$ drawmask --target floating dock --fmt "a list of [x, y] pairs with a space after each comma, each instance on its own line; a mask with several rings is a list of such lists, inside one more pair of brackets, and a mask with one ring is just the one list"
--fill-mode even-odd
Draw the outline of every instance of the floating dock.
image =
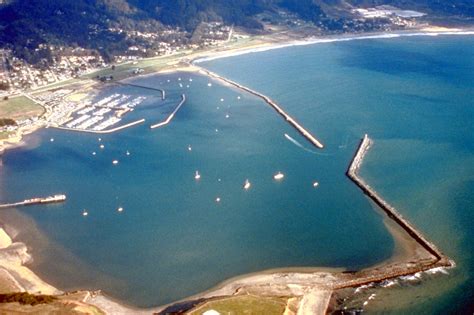
[[181, 96], [181, 100], [173, 111], [167, 118], [166, 120], [160, 123], [155, 124], [149, 127], [152, 129], [158, 128], [166, 125], [169, 124], [181, 107], [185, 102], [186, 100], [185, 94], [182, 94]]
[[293, 118], [288, 114], [275, 102], [267, 96], [231, 80], [221, 76], [206, 69], [202, 68], [200, 69], [209, 76], [225, 82], [256, 96], [262, 99], [281, 115], [285, 120], [289, 123], [301, 134], [310, 142], [315, 146], [321, 149], [325, 146]]
[[145, 122], [145, 119], [141, 119], [136, 121], [108, 130], [94, 130], [80, 129], [70, 128], [58, 126], [50, 126], [50, 128], [53, 128], [63, 130], [71, 131], [88, 133], [101, 134], [107, 134], [122, 130], [142, 123]]
[[10, 208], [14, 207], [31, 205], [40, 204], [56, 203], [63, 202], [66, 200], [66, 195], [61, 194], [59, 195], [55, 195], [43, 198], [37, 198], [27, 199], [23, 201], [14, 203], [2, 204], [0, 204], [0, 208]]

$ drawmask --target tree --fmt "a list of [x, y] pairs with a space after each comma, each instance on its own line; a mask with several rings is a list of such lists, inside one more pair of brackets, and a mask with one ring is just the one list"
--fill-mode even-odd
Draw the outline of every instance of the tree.
[[0, 82], [0, 90], [8, 90], [10, 87], [8, 83], [6, 82]]

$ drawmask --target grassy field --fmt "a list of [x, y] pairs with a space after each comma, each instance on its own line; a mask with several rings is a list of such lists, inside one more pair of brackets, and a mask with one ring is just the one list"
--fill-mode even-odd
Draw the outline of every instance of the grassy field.
[[55, 83], [39, 88], [38, 88], [30, 92], [37, 93], [42, 92], [68, 86], [73, 84], [76, 83], [80, 83], [81, 81], [81, 80], [73, 78], [67, 80]]
[[7, 100], [0, 100], [0, 118], [11, 118], [17, 120], [26, 119], [26, 118], [38, 116], [42, 114], [44, 110], [42, 107], [26, 97], [23, 96], [13, 97]]
[[244, 295], [215, 300], [205, 303], [188, 313], [191, 315], [200, 315], [207, 311], [214, 310], [223, 315], [241, 315], [239, 314], [252, 315], [262, 314], [269, 315], [282, 315], [285, 310], [287, 302], [287, 298], [259, 297], [248, 295]]
[[134, 75], [133, 70], [140, 68], [144, 70], [144, 74], [156, 72], [170, 67], [169, 63], [175, 62], [180, 57], [184, 56], [185, 52], [178, 54], [170, 56], [164, 56], [153, 58], [139, 60], [134, 64], [131, 62], [116, 65], [114, 71], [110, 67], [82, 76], [81, 75], [81, 79], [88, 78], [93, 79], [99, 76], [107, 76], [112, 75], [114, 78], [114, 80], [120, 80]]

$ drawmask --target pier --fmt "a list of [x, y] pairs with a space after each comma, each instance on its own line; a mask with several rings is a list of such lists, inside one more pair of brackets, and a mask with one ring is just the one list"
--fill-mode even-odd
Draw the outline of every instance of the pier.
[[162, 100], [165, 100], [166, 96], [165, 90], [158, 88], [143, 86], [131, 83], [128, 83], [117, 81], [115, 83], [120, 85], [127, 86], [135, 87], [149, 90], [156, 91], [160, 92]]
[[142, 123], [145, 122], [145, 119], [141, 119], [136, 121], [108, 130], [98, 130], [78, 129], [65, 127], [57, 126], [50, 126], [50, 128], [53, 128], [63, 130], [71, 131], [88, 133], [101, 134], [107, 134], [119, 131]]
[[321, 149], [325, 146], [293, 118], [288, 114], [274, 101], [267, 96], [231, 80], [218, 75], [208, 70], [201, 68], [201, 72], [202, 71], [209, 76], [217, 79], [234, 86], [249, 93], [262, 99], [281, 115], [287, 122], [291, 125], [302, 135], [310, 142], [315, 146]]
[[152, 129], [158, 128], [166, 125], [169, 124], [181, 107], [185, 102], [186, 100], [185, 94], [182, 94], [181, 96], [181, 100], [180, 102], [173, 111], [167, 118], [166, 120], [160, 123], [155, 124], [149, 127]]
[[25, 206], [38, 204], [42, 204], [55, 203], [64, 202], [66, 199], [66, 195], [54, 195], [49, 197], [41, 198], [37, 198], [27, 199], [23, 201], [14, 203], [2, 204], [0, 204], [0, 208], [9, 208], [21, 206]]

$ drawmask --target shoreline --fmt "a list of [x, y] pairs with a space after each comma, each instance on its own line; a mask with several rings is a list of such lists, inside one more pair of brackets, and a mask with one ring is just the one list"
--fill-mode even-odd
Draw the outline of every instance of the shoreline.
[[[236, 293], [236, 289], [240, 284], [239, 291], [242, 287], [249, 289], [252, 283], [257, 286], [272, 283], [280, 283], [290, 275], [295, 277], [293, 282], [299, 283], [300, 287], [290, 291], [294, 293], [308, 291], [308, 285], [302, 285], [308, 281], [316, 284], [319, 279], [334, 276], [333, 272], [341, 273], [345, 269], [337, 268], [335, 272], [332, 268], [304, 267], [290, 267], [265, 270], [256, 273], [240, 275], [224, 281], [206, 291], [181, 300], [188, 301], [195, 298], [216, 296], [214, 294], [231, 295]], [[7, 278], [12, 283], [12, 287], [33, 292], [49, 292], [54, 295], [62, 294], [62, 292], [43, 281], [37, 275], [24, 265], [30, 258], [25, 244], [13, 242], [14, 237], [10, 237], [2, 226], [0, 221], [0, 279]], [[289, 47], [355, 40], [370, 39], [384, 39], [415, 36], [462, 35], [474, 35], [474, 30], [468, 29], [467, 30], [426, 32], [387, 33], [369, 35], [360, 34], [360, 36], [342, 37], [338, 35], [334, 38], [317, 38], [310, 40], [302, 40], [284, 44], [264, 43], [252, 48], [238, 48], [225, 51], [217, 51], [211, 52], [212, 57], [201, 57], [191, 61], [197, 63], [245, 54]], [[180, 301], [175, 302], [171, 304], [147, 309], [134, 308], [101, 293], [95, 296], [90, 294], [84, 302], [103, 307], [108, 303], [117, 310], [118, 305], [123, 308], [120, 312], [127, 310], [132, 313], [141, 312], [159, 311]], [[406, 258], [410, 251], [406, 241], [401, 238], [397, 238], [386, 224], [388, 231], [398, 245], [405, 249], [400, 254], [395, 251], [389, 259], [375, 266], [371, 266], [369, 269], [377, 268], [394, 262], [402, 257]], [[1, 141], [0, 154], [7, 150], [25, 145], [24, 136], [43, 128], [45, 126], [38, 126], [34, 128], [29, 128], [13, 142], [7, 141]], [[21, 253], [20, 266], [17, 260], [13, 268], [18, 268], [21, 272], [9, 272], [4, 266], [5, 262], [11, 263], [4, 254], [9, 249]], [[145, 76], [182, 71], [196, 71], [195, 66], [182, 66], [144, 75]], [[318, 284], [320, 290], [328, 289], [322, 284]], [[21, 282], [31, 283], [22, 287]], [[186, 57], [181, 56], [176, 59], [181, 60]], [[196, 55], [203, 53], [198, 51]]]
[[424, 28], [404, 31], [384, 32], [362, 33], [348, 34], [332, 35], [317, 37], [312, 37], [307, 39], [290, 41], [290, 42], [274, 44], [269, 44], [263, 43], [258, 47], [237, 49], [234, 51], [224, 52], [217, 52], [210, 56], [200, 57], [192, 60], [192, 63], [199, 63], [226, 58], [238, 56], [246, 54], [263, 52], [273, 50], [285, 48], [311, 45], [359, 40], [376, 39], [388, 39], [408, 37], [447, 36], [459, 36], [474, 35], [474, 27], [472, 28], [457, 29], [435, 28]]

